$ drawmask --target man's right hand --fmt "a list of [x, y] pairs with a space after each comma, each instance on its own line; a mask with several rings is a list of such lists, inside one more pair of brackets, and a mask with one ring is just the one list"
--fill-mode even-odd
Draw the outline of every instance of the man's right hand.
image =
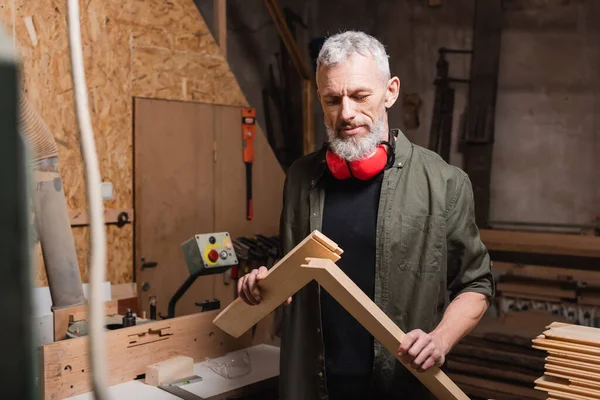
[[[259, 282], [267, 276], [268, 271], [266, 267], [262, 266], [258, 269], [253, 270], [238, 280], [238, 296], [245, 302], [250, 305], [256, 305], [260, 303], [261, 299], [261, 295], [259, 286]], [[292, 299], [291, 297], [286, 300], [285, 304], [289, 305]]]

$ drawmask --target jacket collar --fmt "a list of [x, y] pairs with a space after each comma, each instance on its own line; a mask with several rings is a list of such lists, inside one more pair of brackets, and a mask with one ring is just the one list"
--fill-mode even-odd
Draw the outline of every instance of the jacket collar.
[[[412, 144], [406, 137], [400, 129], [392, 129], [392, 136], [395, 137], [396, 144], [395, 145], [395, 159], [394, 164], [389, 168], [400, 168], [404, 167], [410, 156], [412, 149]], [[317, 151], [316, 159], [319, 161], [315, 167], [312, 175], [312, 179], [310, 188], [313, 189], [318, 183], [322, 177], [324, 172], [327, 167], [326, 160], [326, 149], [324, 145], [320, 150]]]

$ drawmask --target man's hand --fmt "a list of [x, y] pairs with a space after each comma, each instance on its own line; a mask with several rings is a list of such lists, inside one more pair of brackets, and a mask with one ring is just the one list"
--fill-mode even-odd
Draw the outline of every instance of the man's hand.
[[443, 345], [437, 336], [423, 332], [422, 330], [417, 329], [406, 333], [398, 350], [398, 354], [403, 362], [410, 365], [419, 372], [423, 372], [435, 365], [441, 367], [445, 360], [446, 352]]
[[[238, 280], [238, 296], [245, 302], [250, 305], [256, 305], [260, 303], [261, 299], [261, 295], [259, 285], [260, 281], [266, 277], [268, 271], [266, 267], [262, 266], [258, 269], [253, 270]], [[286, 300], [285, 305], [290, 305], [292, 297], [291, 297]]]

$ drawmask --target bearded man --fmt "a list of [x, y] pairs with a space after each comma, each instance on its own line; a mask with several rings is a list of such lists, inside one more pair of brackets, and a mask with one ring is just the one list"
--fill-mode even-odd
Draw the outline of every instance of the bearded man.
[[[281, 337], [280, 400], [390, 399], [423, 400], [435, 398], [406, 368], [422, 372], [434, 366], [445, 368], [445, 356], [459, 340], [475, 327], [487, 309], [495, 293], [490, 259], [475, 222], [472, 188], [468, 176], [461, 170], [444, 162], [437, 154], [413, 144], [397, 129], [389, 129], [387, 112], [397, 100], [400, 88], [399, 78], [391, 76], [386, 51], [380, 42], [365, 33], [351, 31], [332, 36], [325, 41], [318, 58], [317, 75], [318, 96], [323, 109], [328, 141], [323, 148], [298, 160], [289, 168], [284, 187], [284, 198], [280, 232], [285, 255], [314, 230], [319, 230], [338, 244], [345, 252], [337, 265], [406, 333], [398, 352], [406, 366], [401, 364], [316, 282], [312, 282], [288, 300], [284, 313]], [[263, 267], [238, 280], [238, 294], [249, 304], [260, 303], [260, 282], [267, 270]]]

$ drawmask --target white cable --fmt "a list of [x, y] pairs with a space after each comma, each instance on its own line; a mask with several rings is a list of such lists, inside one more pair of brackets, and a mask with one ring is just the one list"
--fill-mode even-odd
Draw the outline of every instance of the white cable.
[[106, 255], [106, 245], [103, 207], [100, 189], [101, 183], [97, 155], [89, 112], [87, 91], [83, 61], [78, 0], [68, 0], [68, 17], [69, 41], [77, 118], [79, 128], [81, 149], [85, 170], [87, 189], [88, 211], [90, 217], [91, 243], [89, 262], [89, 321], [88, 336], [91, 380], [93, 392], [97, 400], [108, 400], [106, 381], [106, 362], [104, 324], [104, 305], [101, 291], [105, 273]]

